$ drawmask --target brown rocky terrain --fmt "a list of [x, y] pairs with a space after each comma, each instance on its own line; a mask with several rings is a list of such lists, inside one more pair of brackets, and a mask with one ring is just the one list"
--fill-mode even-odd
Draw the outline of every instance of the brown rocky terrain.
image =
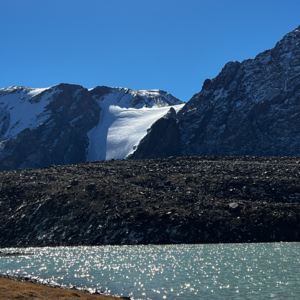
[[69, 300], [74, 299], [91, 300], [95, 299], [104, 300], [112, 300], [121, 299], [113, 296], [89, 294], [80, 291], [49, 287], [35, 284], [30, 282], [25, 282], [12, 280], [0, 277], [0, 299], [20, 299], [24, 300], [35, 299], [60, 299]]
[[116, 160], [84, 163], [64, 166], [52, 166], [41, 169], [32, 169], [0, 172], [0, 247], [80, 245], [195, 243], [293, 241], [300, 241], [300, 205], [300, 159], [295, 157], [171, 157], [163, 159], [143, 160]]

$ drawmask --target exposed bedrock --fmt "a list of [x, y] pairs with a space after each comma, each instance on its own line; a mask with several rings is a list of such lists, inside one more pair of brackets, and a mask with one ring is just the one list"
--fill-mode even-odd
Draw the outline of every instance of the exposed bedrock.
[[[299, 44], [300, 39], [300, 27], [284, 36], [273, 48], [257, 55], [254, 59], [248, 59], [242, 62], [228, 62], [215, 78], [205, 80], [201, 91], [191, 98], [177, 115], [176, 120], [176, 127], [162, 129], [157, 126], [151, 128], [148, 139], [153, 143], [141, 143], [138, 149], [139, 153], [145, 153], [145, 158], [161, 157], [161, 149], [172, 149], [173, 140], [179, 140], [179, 146], [173, 147], [174, 151], [168, 155], [180, 155], [184, 156], [193, 155], [243, 155], [266, 156], [294, 156], [300, 155], [300, 52]], [[158, 134], [163, 138], [155, 139]]]

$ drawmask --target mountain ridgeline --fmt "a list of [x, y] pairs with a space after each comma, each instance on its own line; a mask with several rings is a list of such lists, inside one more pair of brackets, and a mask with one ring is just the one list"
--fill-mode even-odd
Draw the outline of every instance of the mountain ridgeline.
[[159, 90], [137, 90], [99, 86], [93, 89], [87, 89], [79, 85], [63, 84], [44, 89], [35, 89], [24, 87], [8, 87], [0, 90], [0, 171], [17, 169], [36, 168], [52, 165], [63, 165], [89, 161], [130, 158], [137, 159], [162, 158], [172, 156], [203, 156], [208, 155], [299, 156], [300, 150], [300, 27], [284, 36], [272, 49], [259, 54], [253, 59], [249, 59], [242, 62], [228, 62], [214, 80], [206, 79], [200, 92], [194, 95], [186, 104], [166, 92]]
[[300, 26], [295, 30], [289, 33], [271, 49], [259, 54], [253, 59], [249, 59], [242, 62], [228, 62], [216, 78], [205, 80], [201, 91], [194, 95], [191, 99], [177, 115], [175, 119], [171, 119], [154, 123], [149, 134], [141, 141], [140, 146], [131, 158], [152, 158], [161, 157], [164, 153], [175, 156], [206, 155], [244, 155], [267, 156], [300, 156]]
[[[110, 158], [124, 158], [134, 150], [153, 122], [165, 115], [171, 107], [175, 106], [177, 110], [183, 106], [182, 102], [166, 92], [158, 90], [143, 90], [139, 91], [122, 88], [112, 88], [101, 86], [89, 90], [79, 85], [59, 84], [59, 85], [44, 89], [35, 89], [23, 87], [9, 87], [0, 90], [0, 170], [36, 168], [52, 165], [61, 165], [74, 164], [90, 160], [104, 160]], [[126, 151], [116, 153], [113, 148], [122, 148]], [[128, 130], [124, 131], [124, 123], [120, 123], [125, 118]], [[135, 135], [131, 127], [138, 127], [139, 131]], [[123, 130], [118, 132], [118, 128]]]

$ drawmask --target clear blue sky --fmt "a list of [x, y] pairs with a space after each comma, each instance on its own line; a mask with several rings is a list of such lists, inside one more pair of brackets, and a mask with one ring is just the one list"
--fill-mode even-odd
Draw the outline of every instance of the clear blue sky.
[[300, 0], [294, 0], [169, 0], [6, 0], [0, 0], [0, 88], [15, 85], [34, 87], [48, 87], [62, 82], [78, 84], [90, 88], [100, 85], [126, 87], [136, 89], [162, 89], [187, 102], [195, 92], [199, 92], [205, 78], [214, 78], [228, 61], [239, 61], [255, 57], [258, 53], [271, 48], [286, 34], [300, 25]]

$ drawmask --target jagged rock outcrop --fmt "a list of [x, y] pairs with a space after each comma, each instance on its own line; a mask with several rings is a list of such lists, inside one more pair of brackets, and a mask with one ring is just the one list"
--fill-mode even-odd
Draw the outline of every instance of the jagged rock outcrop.
[[125, 88], [121, 88], [102, 86], [97, 86], [97, 87], [89, 91], [93, 98], [100, 101], [100, 103], [108, 100], [111, 104], [116, 105], [120, 107], [124, 107], [128, 108], [132, 107], [137, 108], [141, 108], [146, 107], [150, 108], [154, 106], [157, 107], [162, 107], [183, 104], [183, 102], [165, 91], [156, 89], [150, 90], [136, 90]]
[[[261, 156], [300, 155], [300, 27], [288, 34], [271, 49], [259, 54], [253, 59], [249, 59], [242, 62], [228, 62], [216, 78], [205, 80], [201, 91], [193, 97], [177, 115], [177, 131], [166, 128], [164, 135], [168, 135], [169, 139], [162, 139], [157, 142], [154, 138], [151, 148], [146, 150], [154, 157], [161, 157], [160, 148], [168, 148], [169, 141], [180, 139], [180, 155], [256, 155]], [[161, 129], [152, 127], [148, 140]], [[178, 155], [178, 148], [175, 149], [173, 155]], [[145, 150], [140, 148], [139, 153]], [[143, 143], [139, 146], [143, 148]]]
[[[74, 164], [88, 160], [105, 159], [107, 148], [108, 132], [111, 125], [117, 117], [109, 111], [111, 106], [125, 110], [147, 107], [159, 109], [173, 105], [181, 104], [182, 102], [166, 92], [158, 90], [146, 90], [139, 91], [122, 88], [110, 88], [103, 85], [90, 90], [78, 85], [60, 84], [59, 85], [44, 89], [35, 89], [23, 87], [8, 87], [0, 90], [0, 170], [35, 168], [46, 166], [53, 164], [57, 165]], [[136, 143], [147, 133], [148, 124], [141, 124], [147, 127], [142, 129], [132, 142], [132, 130], [127, 130], [131, 138], [130, 142]], [[163, 114], [159, 111], [157, 117], [152, 115], [149, 126]], [[127, 152], [134, 151], [130, 143]], [[97, 128], [95, 135], [90, 134], [91, 130]], [[118, 134], [124, 139], [124, 130]], [[110, 158], [120, 158], [111, 153]], [[96, 155], [101, 151], [104, 155]], [[109, 123], [104, 122], [105, 116]], [[102, 133], [102, 139], [98, 139]]]
[[151, 127], [148, 134], [142, 139], [137, 150], [129, 158], [136, 159], [140, 159], [147, 158], [149, 159], [159, 157], [163, 158], [171, 156], [181, 156], [180, 147], [180, 138], [179, 134], [178, 125], [176, 121], [176, 112], [174, 108], [171, 108], [167, 114], [162, 118], [156, 121]]
[[52, 166], [41, 169], [0, 172], [0, 247], [19, 246], [50, 246], [73, 245], [194, 243], [300, 241], [300, 185], [299, 180], [300, 164], [298, 158], [284, 157], [270, 157], [266, 158], [252, 157], [174, 157], [170, 158], [149, 160], [121, 160], [93, 162], [64, 166]]

